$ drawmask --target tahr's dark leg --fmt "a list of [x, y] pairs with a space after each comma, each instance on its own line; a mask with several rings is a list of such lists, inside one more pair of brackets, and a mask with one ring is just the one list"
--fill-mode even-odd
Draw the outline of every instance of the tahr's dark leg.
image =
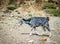
[[34, 31], [36, 31], [36, 27], [34, 27]]
[[46, 31], [45, 28], [45, 26], [43, 26], [43, 30]]
[[31, 31], [36, 30], [34, 29], [36, 28], [32, 27]]
[[49, 27], [46, 27], [46, 28], [49, 32], [49, 37], [51, 37], [51, 32]]
[[35, 27], [32, 27], [30, 34], [31, 36], [33, 32], [32, 33], [33, 29], [35, 32]]
[[46, 22], [45, 27], [49, 32], [49, 37], [51, 37], [51, 32], [48, 22], [47, 24]]
[[47, 26], [45, 26], [48, 31], [50, 32], [50, 28]]
[[35, 33], [34, 31], [34, 33], [39, 35], [39, 33], [36, 28], [35, 26], [34, 28]]
[[47, 21], [44, 25], [46, 29], [50, 32], [49, 23]]

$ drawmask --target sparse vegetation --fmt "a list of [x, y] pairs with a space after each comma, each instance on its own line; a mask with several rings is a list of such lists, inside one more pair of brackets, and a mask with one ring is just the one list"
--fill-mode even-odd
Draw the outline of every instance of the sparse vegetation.
[[13, 10], [17, 8], [18, 7], [13, 6], [15, 5], [10, 5], [6, 8], [9, 10]]
[[60, 16], [60, 10], [54, 9], [46, 9], [46, 12], [50, 14], [53, 14], [55, 16]]
[[42, 8], [55, 8], [56, 4], [49, 2], [44, 2], [40, 5], [42, 5]]
[[30, 13], [27, 15], [32, 16], [32, 14]]

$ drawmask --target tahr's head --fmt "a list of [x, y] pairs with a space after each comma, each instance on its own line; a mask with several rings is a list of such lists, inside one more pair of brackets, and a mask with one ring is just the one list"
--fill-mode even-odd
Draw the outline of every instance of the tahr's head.
[[19, 22], [19, 25], [22, 25], [24, 21], [22, 18]]

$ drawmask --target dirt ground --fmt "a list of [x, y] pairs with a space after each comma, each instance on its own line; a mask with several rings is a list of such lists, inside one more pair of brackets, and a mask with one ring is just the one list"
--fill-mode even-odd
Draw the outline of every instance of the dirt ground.
[[[16, 10], [12, 12], [12, 14], [0, 12], [0, 44], [60, 44], [60, 18], [58, 17], [49, 17], [50, 21], [49, 19], [50, 30], [51, 28], [51, 34], [52, 34], [51, 38], [44, 36], [40, 36], [34, 35], [30, 36], [29, 34], [31, 31], [31, 27], [29, 25], [25, 24], [24, 23], [21, 27], [18, 22], [19, 22], [21, 18], [28, 18], [32, 16], [28, 16], [26, 12], [24, 13], [18, 14], [15, 12]], [[49, 36], [49, 32], [48, 31], [44, 32], [42, 29], [42, 27], [37, 27], [37, 32], [40, 34], [48, 34]], [[46, 38], [47, 40], [48, 41], [43, 41], [39, 40], [42, 38]], [[38, 16], [40, 15], [35, 15]], [[40, 12], [41, 14], [41, 11]], [[37, 13], [36, 12], [36, 14], [37, 14]], [[43, 12], [43, 14], [44, 14], [44, 13]], [[33, 14], [33, 16], [34, 16], [34, 15]], [[43, 15], [42, 14], [42, 16], [43, 16]], [[33, 32], [34, 34], [34, 31]], [[24, 35], [24, 33], [25, 33], [25, 34]]]

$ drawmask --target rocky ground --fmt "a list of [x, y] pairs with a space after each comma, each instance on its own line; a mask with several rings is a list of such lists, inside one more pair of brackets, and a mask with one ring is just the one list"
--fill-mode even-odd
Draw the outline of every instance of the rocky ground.
[[[51, 17], [49, 17], [50, 20], [49, 19], [50, 29], [51, 29], [51, 33], [52, 33], [51, 39], [50, 37], [47, 37], [47, 36], [38, 36], [38, 35], [32, 35], [32, 36], [29, 35], [30, 32], [31, 32], [31, 27], [29, 25], [26, 24], [23, 24], [22, 26], [19, 26], [19, 23], [18, 23], [21, 18], [29, 18], [29, 17], [32, 17], [28, 15], [28, 13], [25, 12], [25, 13], [20, 13], [20, 14], [18, 14], [15, 12], [16, 10], [12, 12], [11, 14], [10, 13], [3, 13], [3, 12], [0, 12], [0, 44], [60, 44], [60, 21], [59, 20], [60, 20], [60, 18], [59, 17], [53, 17], [51, 16]], [[42, 27], [37, 27], [37, 31], [39, 34], [46, 34], [47, 35], [48, 34], [49, 35], [49, 32], [48, 31], [45, 32], [42, 30]], [[41, 40], [43, 38], [48, 39], [44, 41]], [[42, 11], [43, 15], [42, 16], [45, 14]], [[35, 15], [35, 16], [39, 16], [39, 15]], [[41, 11], [40, 11], [41, 14]], [[34, 33], [34, 31], [33, 32]], [[37, 13], [36, 13], [37, 14]], [[34, 15], [33, 15], [34, 16]], [[25, 34], [24, 33], [25, 33]]]

